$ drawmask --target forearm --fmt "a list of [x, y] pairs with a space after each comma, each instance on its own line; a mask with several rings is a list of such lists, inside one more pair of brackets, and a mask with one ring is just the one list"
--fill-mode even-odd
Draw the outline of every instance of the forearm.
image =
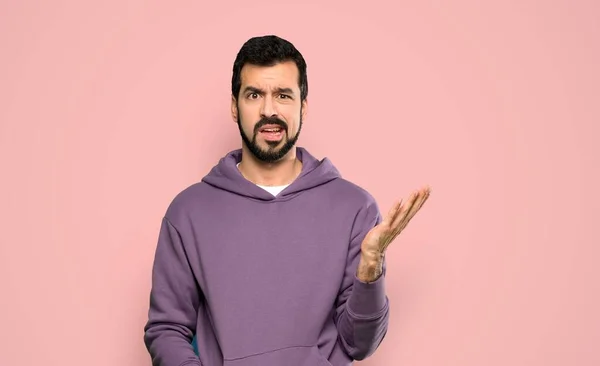
[[385, 289], [385, 263], [384, 256], [372, 251], [365, 244], [365, 239], [370, 230], [380, 223], [380, 215], [376, 204], [372, 198], [358, 213], [353, 227], [347, 264], [341, 292], [338, 298], [336, 312], [336, 321], [340, 342], [349, 356], [356, 360], [362, 360], [373, 354], [382, 342], [387, 332], [389, 319], [389, 304]]
[[353, 358], [357, 360], [362, 360], [374, 353], [384, 338], [387, 331], [389, 319], [389, 305], [387, 297], [385, 293], [385, 287], [384, 282], [385, 278], [382, 273], [375, 281], [369, 282], [364, 282], [357, 276], [354, 280], [352, 292], [339, 315], [337, 320], [338, 330], [340, 334], [340, 338], [347, 353]]

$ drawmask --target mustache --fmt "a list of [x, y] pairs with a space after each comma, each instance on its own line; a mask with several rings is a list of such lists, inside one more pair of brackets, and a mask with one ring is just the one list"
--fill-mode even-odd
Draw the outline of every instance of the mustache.
[[280, 127], [286, 132], [288, 131], [288, 127], [287, 123], [280, 119], [276, 117], [266, 117], [259, 120], [259, 122], [255, 125], [254, 129], [254, 133], [257, 134], [259, 131], [259, 129], [266, 125], [276, 125]]

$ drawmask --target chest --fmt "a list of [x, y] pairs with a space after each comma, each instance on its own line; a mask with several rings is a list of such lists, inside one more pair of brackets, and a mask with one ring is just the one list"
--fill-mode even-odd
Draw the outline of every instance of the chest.
[[208, 294], [212, 294], [214, 298], [223, 294], [233, 294], [237, 297], [253, 297], [252, 292], [258, 288], [281, 289], [288, 287], [312, 289], [323, 287], [324, 282], [329, 283], [333, 291], [345, 272], [352, 223], [349, 216], [334, 212], [327, 213], [328, 207], [321, 202], [299, 202], [272, 204], [256, 204], [245, 207], [238, 205], [236, 210], [228, 209], [228, 205], [223, 205], [213, 209], [214, 214], [203, 222], [196, 224], [194, 232], [200, 260], [201, 283]]

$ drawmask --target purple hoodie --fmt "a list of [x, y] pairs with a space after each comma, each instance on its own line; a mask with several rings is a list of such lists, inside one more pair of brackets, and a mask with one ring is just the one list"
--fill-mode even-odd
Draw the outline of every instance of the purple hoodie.
[[[363, 189], [343, 179], [328, 158], [318, 161], [304, 149], [298, 146], [296, 155], [303, 163], [302, 171], [296, 180], [276, 197], [244, 178], [236, 167], [241, 158], [241, 150], [229, 152], [202, 180], [179, 193], [170, 204], [162, 221], [153, 267], [149, 314], [144, 340], [154, 366], [346, 366], [369, 356], [377, 349], [387, 332], [389, 305], [384, 286], [384, 275], [372, 283], [363, 283], [356, 278], [361, 242], [369, 230], [382, 220], [374, 198]], [[195, 333], [197, 337], [198, 357], [190, 344]]]

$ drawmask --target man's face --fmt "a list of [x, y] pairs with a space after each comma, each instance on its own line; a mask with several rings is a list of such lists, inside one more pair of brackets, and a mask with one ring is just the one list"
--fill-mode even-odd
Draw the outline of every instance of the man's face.
[[298, 82], [298, 70], [294, 62], [290, 61], [266, 67], [247, 64], [242, 68], [240, 93], [237, 98], [232, 98], [232, 115], [234, 120], [238, 125], [242, 139], [247, 148], [258, 160], [271, 163], [279, 160], [285, 156], [295, 145], [300, 133], [303, 118], [306, 112], [306, 101], [302, 102]]

